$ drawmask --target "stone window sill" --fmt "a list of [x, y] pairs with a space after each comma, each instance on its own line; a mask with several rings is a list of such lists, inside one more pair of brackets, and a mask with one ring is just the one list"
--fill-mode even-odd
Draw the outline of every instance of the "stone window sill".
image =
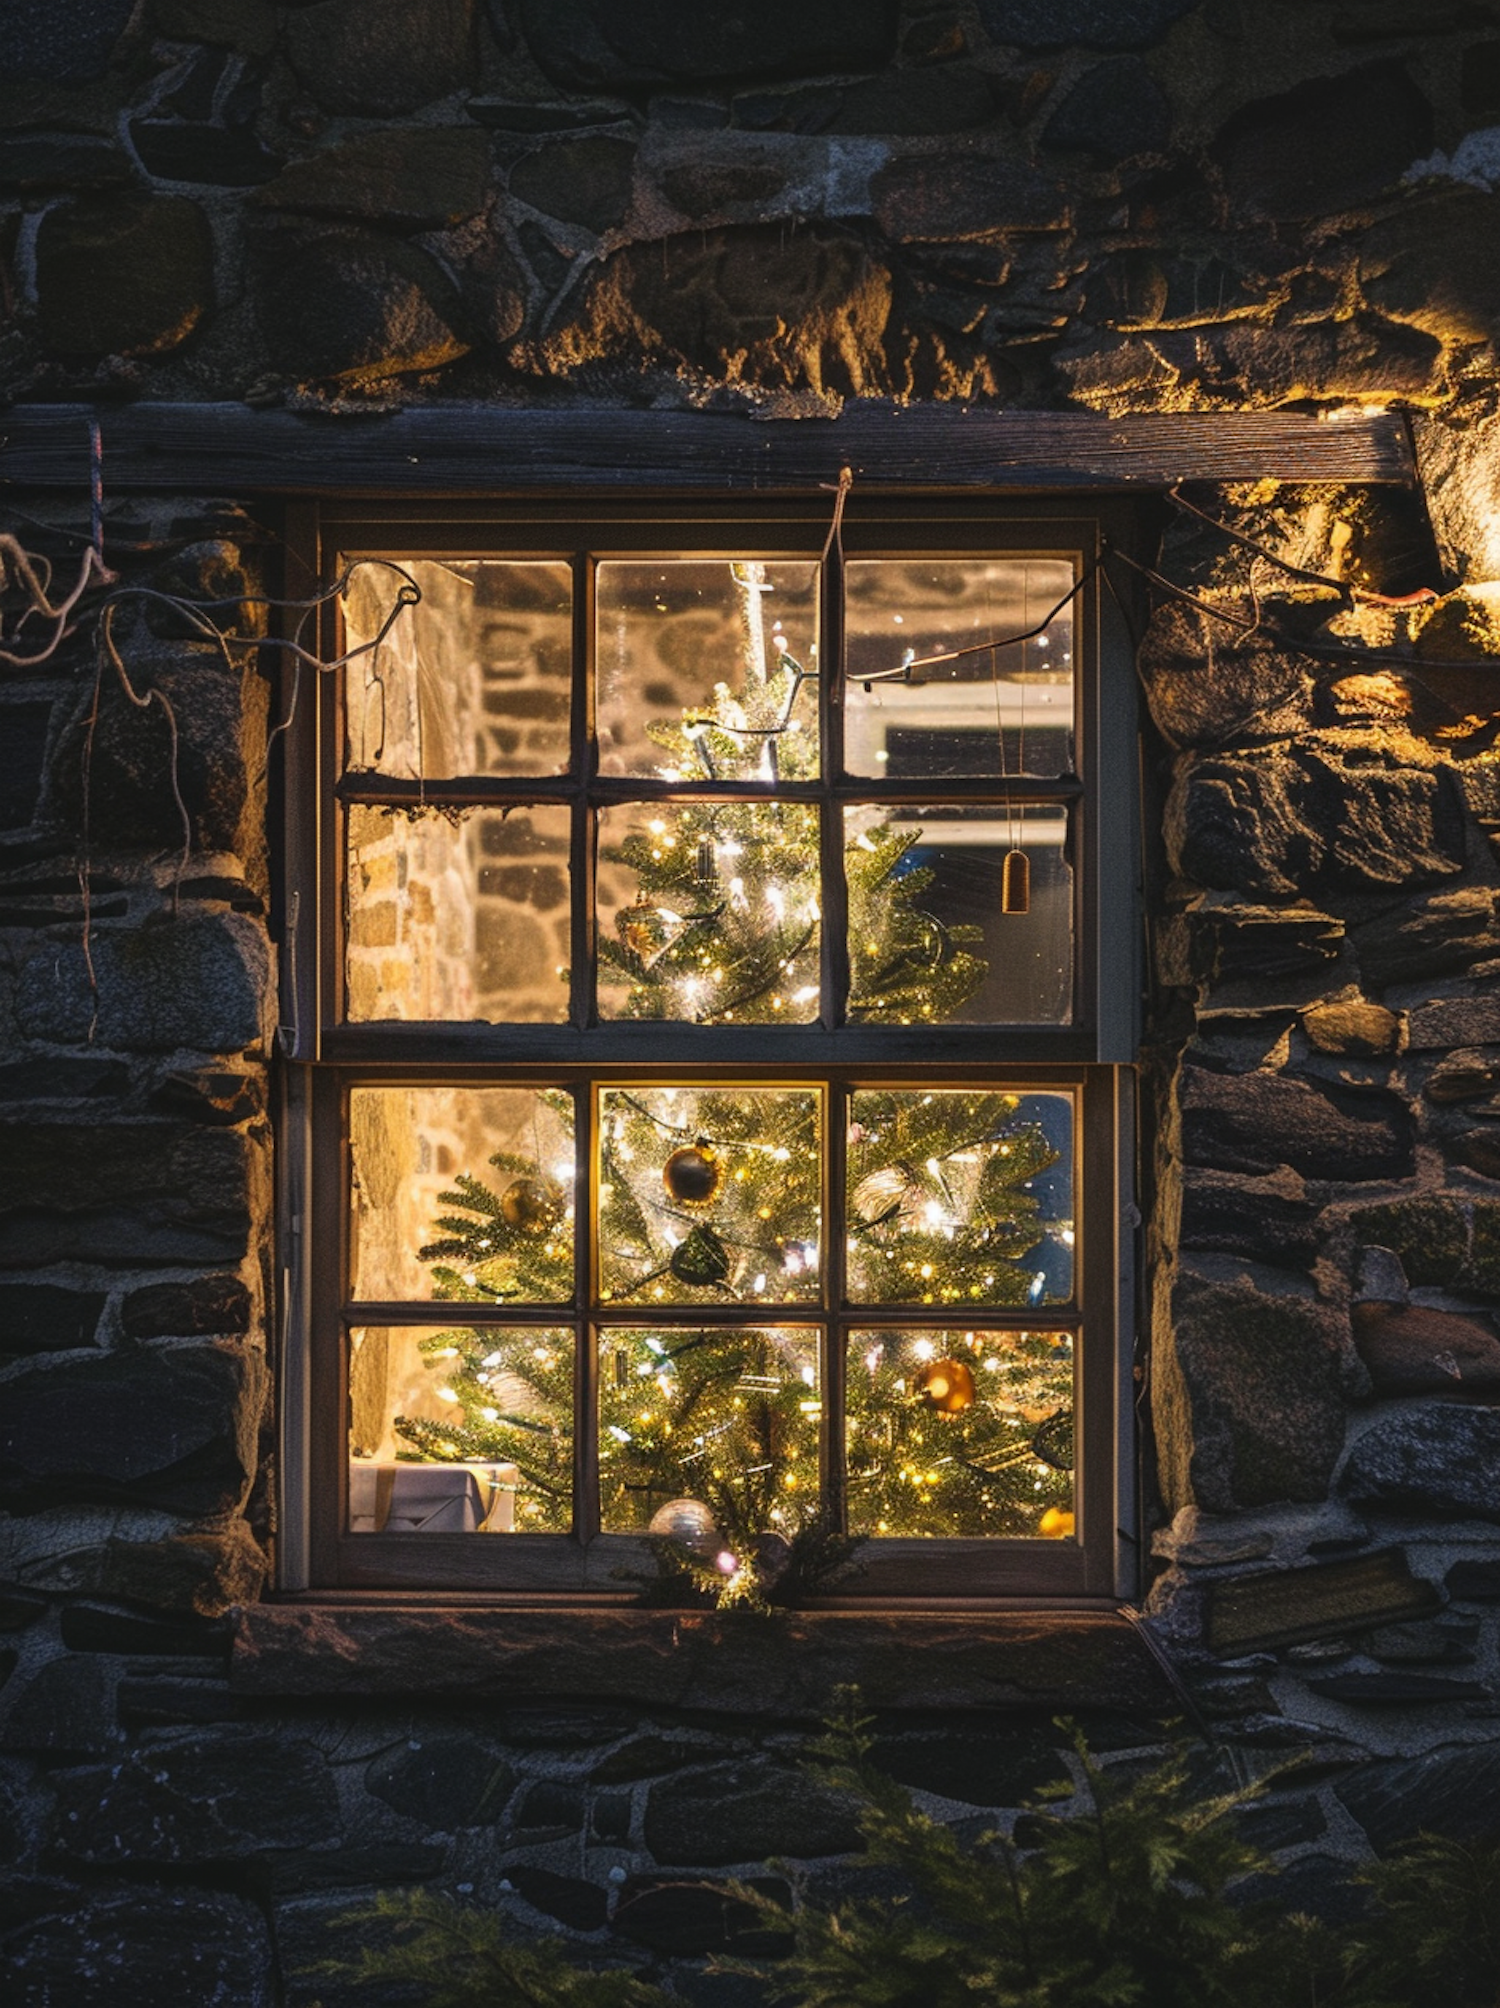
[[1179, 1708], [1171, 1681], [1131, 1617], [1113, 1608], [939, 1612], [803, 1612], [775, 1618], [615, 1608], [573, 1609], [309, 1600], [254, 1605], [239, 1612], [231, 1666], [231, 1688], [246, 1698], [332, 1695], [500, 1700], [607, 1700], [686, 1710], [814, 1719], [825, 1713], [834, 1687], [855, 1683], [868, 1706], [880, 1709], [1111, 1709], [1158, 1714]]

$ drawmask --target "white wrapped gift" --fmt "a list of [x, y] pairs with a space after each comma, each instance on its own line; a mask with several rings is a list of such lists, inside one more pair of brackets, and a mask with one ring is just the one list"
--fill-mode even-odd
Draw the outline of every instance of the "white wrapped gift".
[[349, 1524], [351, 1533], [464, 1533], [513, 1531], [518, 1468], [508, 1463], [417, 1463], [368, 1461], [350, 1464]]

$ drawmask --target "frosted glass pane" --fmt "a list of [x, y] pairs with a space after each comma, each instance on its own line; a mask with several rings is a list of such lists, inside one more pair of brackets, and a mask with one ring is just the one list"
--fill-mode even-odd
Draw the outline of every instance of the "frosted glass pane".
[[[347, 725], [346, 764], [350, 770], [403, 778], [557, 774], [569, 767], [572, 654], [572, 573], [568, 564], [552, 561], [473, 560], [410, 558], [400, 564], [423, 594], [419, 605], [399, 611], [378, 648], [354, 658], [344, 671]], [[373, 640], [390, 615], [404, 580], [395, 570], [369, 563], [356, 569], [344, 598], [345, 646], [352, 651]]]
[[596, 571], [600, 772], [681, 780], [809, 778], [818, 772], [818, 563], [805, 561], [701, 559], [603, 560]]
[[845, 719], [847, 769], [852, 775], [917, 780], [951, 777], [1056, 776], [1074, 770], [1073, 602], [1062, 605], [1039, 636], [990, 648], [1030, 629], [1067, 595], [1075, 580], [1071, 561], [1055, 559], [983, 558], [852, 560], [846, 568]]
[[539, 806], [522, 810], [406, 811], [354, 803], [347, 820], [347, 1010], [351, 1022], [418, 1021], [559, 1022], [568, 1015], [570, 815], [566, 806]]

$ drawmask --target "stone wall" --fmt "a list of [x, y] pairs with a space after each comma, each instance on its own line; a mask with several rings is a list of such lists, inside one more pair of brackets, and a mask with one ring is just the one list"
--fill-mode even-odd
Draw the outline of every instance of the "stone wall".
[[[589, 402], [820, 418], [873, 395], [1117, 413], [1397, 405], [1412, 411], [1425, 492], [1203, 487], [1188, 499], [1271, 557], [1168, 511], [1162, 571], [1229, 620], [1159, 592], [1143, 640], [1152, 984], [1143, 1078], [1150, 1303], [1149, 1612], [1199, 1715], [1242, 1774], [1299, 1751], [1307, 1761], [1256, 1813], [1299, 1902], [1319, 1902], [1320, 1871], [1424, 1826], [1464, 1832], [1494, 1793], [1500, 1602], [1500, 1006], [1496, 399], [1500, 32], [1487, 9], [1391, 0], [942, 0], [723, 10], [660, 0], [60, 1], [12, 9], [0, 122], [1, 379], [9, 399], [236, 399], [351, 424], [399, 404]], [[0, 683], [0, 1309], [6, 1461], [0, 1481], [0, 1849], [9, 1870], [1, 1922], [26, 2008], [151, 1998], [335, 2007], [338, 1990], [310, 1975], [333, 1916], [377, 1887], [425, 1882], [508, 1905], [518, 1922], [672, 1974], [684, 1999], [738, 2008], [753, 1996], [702, 1967], [729, 1927], [717, 1883], [776, 1854], [819, 1889], [848, 1883], [849, 1818], [788, 1768], [812, 1709], [618, 1702], [596, 1653], [566, 1703], [496, 1687], [487, 1698], [293, 1699], [226, 1675], [234, 1610], [255, 1603], [274, 1555], [268, 1079], [274, 1006], [265, 742], [272, 674], [243, 606], [227, 653], [157, 601], [125, 601], [117, 634], [134, 686], [169, 698], [189, 844], [173, 794], [167, 713], [133, 706], [107, 667], [96, 721], [90, 635]], [[883, 1754], [947, 1818], [1011, 1811], [1058, 1763], [1047, 1685], [1007, 1700], [888, 1709]], [[278, 573], [273, 523], [234, 500], [114, 494], [105, 460], [104, 552], [123, 583], [235, 602]], [[1185, 1704], [1124, 1679], [1090, 1688], [1077, 1712], [1109, 1760], [1131, 1761]], [[71, 578], [90, 535], [85, 493], [4, 491], [1, 523]]]

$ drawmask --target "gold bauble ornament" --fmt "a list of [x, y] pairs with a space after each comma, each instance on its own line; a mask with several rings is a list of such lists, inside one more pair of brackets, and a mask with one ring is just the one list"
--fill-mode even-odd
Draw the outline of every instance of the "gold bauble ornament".
[[643, 961], [648, 961], [661, 951], [667, 942], [669, 929], [665, 913], [642, 888], [632, 903], [617, 914], [617, 928], [625, 947]]
[[975, 1400], [975, 1382], [970, 1368], [963, 1361], [945, 1357], [925, 1367], [916, 1378], [915, 1387], [927, 1405], [942, 1414], [951, 1415], [962, 1413]]
[[669, 1197], [680, 1206], [691, 1208], [707, 1208], [718, 1198], [724, 1183], [724, 1164], [704, 1138], [700, 1138], [694, 1144], [674, 1150], [663, 1165], [663, 1185]]
[[548, 1233], [561, 1219], [565, 1210], [565, 1195], [554, 1181], [521, 1177], [506, 1186], [500, 1198], [500, 1214], [506, 1225], [527, 1236], [540, 1237]]

